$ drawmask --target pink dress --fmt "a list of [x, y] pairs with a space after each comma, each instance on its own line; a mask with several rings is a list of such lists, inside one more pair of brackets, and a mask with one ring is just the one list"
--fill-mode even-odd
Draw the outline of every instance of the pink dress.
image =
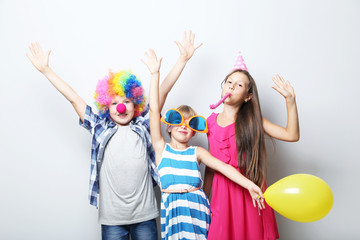
[[[279, 236], [274, 212], [267, 203], [265, 209], [260, 211], [261, 215], [259, 216], [257, 207], [254, 207], [250, 194], [247, 190], [230, 180], [222, 174], [215, 172], [212, 187], [212, 195], [211, 204], [212, 218], [208, 234], [208, 240], [271, 240], [279, 238]], [[211, 154], [215, 157], [239, 170], [238, 166], [235, 133], [235, 123], [222, 128], [217, 123], [217, 118], [218, 114], [214, 113], [207, 119], [209, 129], [208, 136]]]

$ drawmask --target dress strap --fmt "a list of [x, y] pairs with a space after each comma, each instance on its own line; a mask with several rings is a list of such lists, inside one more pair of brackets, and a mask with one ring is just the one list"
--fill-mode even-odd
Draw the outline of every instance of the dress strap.
[[168, 193], [186, 193], [195, 191], [200, 189], [200, 187], [196, 187], [198, 188], [188, 189], [173, 190], [167, 189], [161, 189], [161, 192]]

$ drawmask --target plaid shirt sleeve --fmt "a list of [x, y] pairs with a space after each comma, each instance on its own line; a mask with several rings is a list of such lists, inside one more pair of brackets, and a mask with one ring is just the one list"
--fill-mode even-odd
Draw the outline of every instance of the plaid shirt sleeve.
[[89, 199], [91, 205], [97, 206], [98, 185], [97, 166], [97, 156], [99, 151], [100, 143], [101, 132], [103, 132], [104, 127], [104, 123], [98, 115], [94, 113], [89, 105], [87, 105], [84, 117], [84, 121], [79, 120], [79, 124], [89, 131], [93, 137], [92, 141], [91, 154], [91, 166], [90, 170], [89, 189]]
[[82, 122], [80, 118], [79, 120], [79, 124], [85, 128], [85, 129], [89, 130], [92, 135], [95, 126], [98, 122], [100, 119], [100, 118], [97, 114], [93, 113], [92, 108], [88, 105], [87, 104], [84, 117], [84, 121]]

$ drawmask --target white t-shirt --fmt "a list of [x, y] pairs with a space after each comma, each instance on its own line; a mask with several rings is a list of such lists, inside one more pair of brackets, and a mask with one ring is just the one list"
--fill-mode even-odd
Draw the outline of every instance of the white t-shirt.
[[149, 220], [156, 218], [159, 214], [154, 193], [151, 174], [150, 173], [146, 156], [146, 146], [139, 135], [130, 129], [130, 126], [119, 126], [117, 131], [108, 142], [104, 152], [104, 157], [100, 172], [99, 185], [100, 200], [99, 203], [99, 223], [106, 225], [119, 225], [132, 224]]

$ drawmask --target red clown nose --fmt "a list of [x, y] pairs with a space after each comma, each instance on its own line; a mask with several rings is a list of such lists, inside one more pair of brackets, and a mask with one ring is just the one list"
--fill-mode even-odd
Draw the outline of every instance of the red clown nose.
[[120, 104], [117, 105], [116, 110], [121, 114], [125, 112], [126, 111], [126, 107], [125, 104], [120, 103]]

